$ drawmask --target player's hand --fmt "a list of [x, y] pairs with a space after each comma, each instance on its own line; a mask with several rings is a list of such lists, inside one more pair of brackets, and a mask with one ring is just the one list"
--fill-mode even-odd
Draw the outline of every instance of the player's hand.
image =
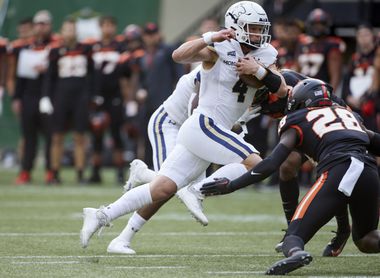
[[214, 178], [214, 181], [203, 184], [201, 188], [200, 189], [201, 193], [207, 196], [222, 195], [230, 193], [234, 190], [229, 189], [230, 181], [230, 180], [226, 178]]
[[235, 34], [233, 30], [231, 29], [224, 29], [214, 33], [212, 37], [212, 41], [215, 42], [222, 42], [226, 40], [230, 41], [231, 39], [235, 38]]
[[248, 75], [255, 75], [257, 72], [260, 66], [260, 65], [252, 56], [248, 56], [241, 59], [240, 57], [238, 61], [236, 64], [236, 69], [239, 75], [247, 74]]
[[238, 120], [238, 123], [242, 125], [247, 123], [251, 120], [261, 115], [261, 112], [260, 112], [262, 108], [260, 105], [256, 105], [254, 106], [250, 106]]

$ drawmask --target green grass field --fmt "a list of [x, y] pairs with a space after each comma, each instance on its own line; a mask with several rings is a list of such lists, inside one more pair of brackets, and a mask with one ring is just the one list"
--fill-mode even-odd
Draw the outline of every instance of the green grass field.
[[[35, 174], [35, 185], [18, 187], [10, 185], [16, 173], [11, 171], [0, 170], [0, 277], [168, 277], [252, 277], [261, 276], [271, 264], [283, 257], [274, 251], [274, 247], [284, 233], [280, 230], [285, 227], [279, 195], [276, 190], [259, 192], [250, 188], [227, 196], [210, 198], [205, 201], [205, 209], [210, 221], [209, 227], [202, 227], [192, 219], [181, 203], [173, 198], [137, 235], [132, 246], [138, 254], [134, 256], [116, 255], [108, 255], [106, 249], [110, 240], [120, 232], [128, 220], [128, 216], [116, 220], [113, 227], [105, 230], [101, 237], [95, 236], [86, 251], [79, 246], [79, 231], [82, 225], [81, 212], [83, 207], [97, 207], [112, 201], [120, 196], [121, 188], [113, 184], [114, 172], [107, 171], [106, 179], [109, 185], [97, 186], [80, 186], [73, 183], [73, 172], [68, 169], [62, 176], [67, 182], [61, 186], [49, 187], [41, 185], [42, 173]], [[336, 227], [332, 221], [319, 232], [305, 248], [314, 255], [314, 260], [310, 265], [292, 273], [295, 276], [373, 276], [380, 275], [380, 255], [361, 255], [350, 240], [341, 256], [337, 258], [322, 258], [320, 254], [332, 235], [330, 231]]]

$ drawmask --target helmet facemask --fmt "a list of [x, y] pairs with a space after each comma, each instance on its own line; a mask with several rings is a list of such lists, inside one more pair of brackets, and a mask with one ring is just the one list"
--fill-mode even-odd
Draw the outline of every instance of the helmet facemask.
[[[241, 43], [251, 48], [261, 48], [266, 47], [266, 45], [270, 43], [271, 39], [271, 35], [269, 35], [269, 33], [270, 23], [268, 22], [263, 24], [261, 23], [247, 23], [242, 26], [240, 32], [236, 32], [236, 39]], [[252, 29], [259, 29], [257, 28], [261, 28], [261, 32], [251, 32]], [[256, 36], [259, 40], [252, 39], [252, 36]]]

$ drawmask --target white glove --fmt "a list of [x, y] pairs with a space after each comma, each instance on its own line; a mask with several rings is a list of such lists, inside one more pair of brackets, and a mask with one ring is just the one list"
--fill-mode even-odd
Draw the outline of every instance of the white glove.
[[39, 105], [39, 109], [40, 113], [44, 113], [50, 115], [53, 113], [54, 109], [49, 97], [45, 96], [40, 99]]
[[242, 126], [244, 125], [251, 120], [259, 116], [260, 115], [261, 107], [260, 105], [255, 105], [257, 106], [252, 106], [247, 109], [242, 116], [238, 119], [237, 123], [241, 125]]

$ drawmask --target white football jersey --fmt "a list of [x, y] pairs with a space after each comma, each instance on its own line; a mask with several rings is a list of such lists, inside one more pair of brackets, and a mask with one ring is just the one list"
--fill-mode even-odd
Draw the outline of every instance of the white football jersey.
[[[208, 70], [202, 67], [201, 72], [201, 82], [197, 112], [211, 118], [217, 123], [230, 130], [233, 125], [252, 103], [255, 93], [257, 89], [248, 86], [240, 80], [236, 68], [236, 63], [239, 58], [243, 58], [244, 56], [239, 43], [235, 40], [214, 43], [214, 48], [219, 57], [213, 67]], [[257, 61], [265, 66], [268, 66], [275, 63], [277, 58], [277, 52], [272, 45], [268, 44], [267, 48], [261, 48], [254, 50], [247, 54], [254, 57]]]
[[201, 71], [201, 64], [193, 70], [187, 74], [182, 76], [179, 80], [174, 91], [173, 92], [163, 104], [165, 110], [168, 114], [170, 118], [178, 124], [182, 125], [184, 121], [188, 118], [188, 106], [192, 93], [196, 93], [196, 82], [195, 82], [197, 74]]

